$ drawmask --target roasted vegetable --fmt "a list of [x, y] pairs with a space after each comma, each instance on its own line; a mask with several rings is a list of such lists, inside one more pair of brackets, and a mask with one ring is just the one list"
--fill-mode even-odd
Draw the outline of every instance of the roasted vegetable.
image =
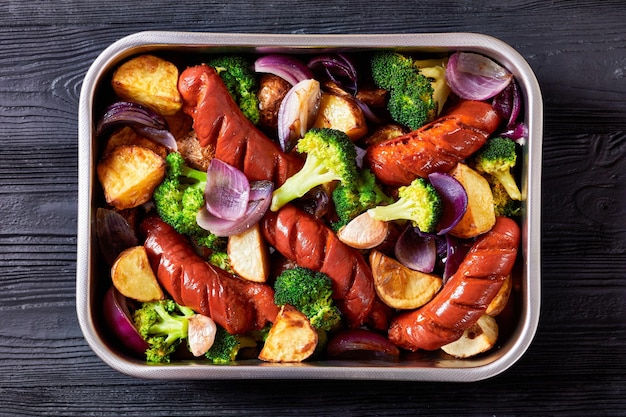
[[288, 304], [305, 314], [315, 328], [325, 330], [331, 330], [339, 323], [341, 316], [332, 299], [332, 280], [324, 273], [301, 267], [284, 270], [277, 278], [274, 284], [275, 293], [274, 297], [276, 304], [280, 306]]
[[173, 115], [182, 108], [182, 100], [177, 87], [179, 74], [178, 69], [173, 63], [152, 55], [141, 55], [124, 63], [117, 68], [113, 75], [111, 83], [114, 91], [122, 99], [137, 102], [151, 108], [162, 115]]
[[409, 220], [423, 232], [428, 233], [434, 232], [441, 216], [442, 208], [442, 204], [441, 199], [434, 187], [426, 180], [422, 178], [418, 178], [409, 185], [398, 188], [398, 198], [394, 203], [384, 206], [378, 206], [367, 211], [369, 215], [375, 219], [386, 221], [397, 220]]
[[144, 246], [135, 246], [124, 250], [118, 257], [111, 268], [111, 275], [112, 283], [119, 292], [125, 296], [141, 302], [145, 302], [159, 300], [164, 298], [164, 294], [158, 283], [155, 275], [152, 269]]
[[131, 145], [117, 147], [103, 157], [98, 163], [96, 168], [99, 181], [104, 191], [106, 202], [119, 210], [133, 208], [150, 201], [154, 190], [162, 181], [166, 173], [166, 164], [163, 158], [151, 150], [143, 147]]
[[191, 238], [199, 245], [207, 247], [218, 252], [225, 252], [226, 240], [218, 237], [198, 225], [196, 219], [197, 214], [205, 204], [204, 193], [206, 182], [206, 173], [187, 166], [181, 154], [174, 152], [166, 156], [167, 168], [167, 174], [164, 180], [154, 191], [153, 196], [157, 212], [161, 218], [178, 232]]
[[274, 191], [270, 209], [275, 212], [290, 201], [303, 196], [310, 190], [319, 185], [330, 183], [336, 181], [343, 183], [354, 183], [357, 174], [356, 157], [356, 151], [353, 144], [344, 132], [337, 130], [325, 128], [311, 128], [297, 143], [297, 151], [306, 154], [306, 160], [301, 170], [287, 179], [284, 184]]
[[503, 186], [509, 195], [513, 200], [521, 200], [521, 193], [510, 170], [516, 165], [517, 158], [515, 142], [511, 139], [499, 137], [495, 137], [488, 140], [484, 146], [478, 151], [474, 158], [475, 166], [476, 170], [489, 174], [495, 177], [499, 183]]
[[442, 61], [433, 67], [427, 67], [422, 63], [416, 63], [411, 57], [395, 52], [382, 52], [374, 55], [371, 60], [372, 77], [376, 85], [389, 91], [389, 98], [387, 107], [393, 120], [414, 130], [433, 120], [443, 107], [449, 93], [449, 89], [445, 82], [445, 72]]
[[166, 363], [170, 362], [170, 357], [176, 350], [182, 341], [186, 340], [188, 336], [188, 319], [196, 313], [192, 309], [179, 305], [170, 299], [143, 303], [140, 308], [136, 310], [133, 316], [133, 321], [140, 334], [144, 339], [148, 343], [149, 347], [146, 351], [146, 361], [153, 363]]

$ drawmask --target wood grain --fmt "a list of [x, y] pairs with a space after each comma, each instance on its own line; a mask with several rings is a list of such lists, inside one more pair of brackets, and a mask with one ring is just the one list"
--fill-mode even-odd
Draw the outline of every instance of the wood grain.
[[[568, 2], [520, 0], [503, 3], [483, 1], [326, 1], [312, 2], [279, 0], [265, 3], [206, 1], [152, 2], [10, 0], [0, 2], [0, 139], [0, 373], [0, 415], [108, 416], [227, 415], [460, 416], [511, 415], [626, 416], [626, 200], [626, 8], [621, 0]], [[115, 40], [137, 31], [154, 29], [270, 33], [396, 33], [458, 31], [482, 32], [499, 38], [517, 48], [535, 71], [543, 92], [545, 119], [542, 227], [542, 314], [536, 338], [524, 357], [504, 374], [479, 383], [457, 384], [350, 381], [143, 381], [115, 372], [96, 357], [81, 335], [75, 312], [77, 189], [77, 108], [83, 77], [96, 56]]]

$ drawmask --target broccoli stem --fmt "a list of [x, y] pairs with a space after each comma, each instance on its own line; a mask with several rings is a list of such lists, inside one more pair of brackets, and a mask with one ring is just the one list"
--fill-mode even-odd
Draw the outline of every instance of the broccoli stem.
[[330, 182], [338, 179], [336, 173], [330, 170], [324, 165], [313, 155], [309, 153], [302, 168], [298, 173], [288, 178], [273, 194], [270, 210], [277, 211], [288, 202], [295, 199], [303, 196], [310, 190], [316, 186]]
[[506, 170], [507, 171], [496, 171], [491, 173], [502, 185], [513, 200], [521, 200], [521, 193], [510, 171]]

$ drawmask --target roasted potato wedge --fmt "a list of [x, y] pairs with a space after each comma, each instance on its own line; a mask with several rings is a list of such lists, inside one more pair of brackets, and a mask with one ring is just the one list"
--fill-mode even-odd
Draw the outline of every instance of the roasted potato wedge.
[[167, 156], [168, 151], [165, 147], [154, 142], [138, 134], [130, 126], [125, 126], [111, 134], [106, 143], [105, 149], [103, 153], [105, 155], [112, 151], [114, 148], [125, 145], [137, 145], [149, 149], [153, 151], [163, 158]]
[[228, 241], [227, 250], [231, 266], [238, 275], [247, 280], [255, 282], [266, 282], [269, 276], [270, 266], [269, 255], [267, 246], [261, 234], [259, 224], [257, 223], [244, 232], [229, 237]]
[[127, 297], [141, 302], [145, 302], [159, 300], [164, 298], [164, 294], [150, 265], [145, 247], [140, 245], [129, 248], [121, 252], [114, 263], [111, 268], [111, 276], [114, 287], [122, 294]]
[[363, 137], [368, 131], [365, 117], [362, 110], [351, 97], [344, 95], [339, 95], [323, 91], [320, 101], [317, 117], [312, 127], [321, 128], [331, 128], [345, 132], [348, 137], [353, 141], [355, 141]]
[[390, 307], [398, 309], [412, 309], [417, 308], [429, 302], [442, 287], [442, 279], [437, 275], [425, 273], [409, 269], [395, 259], [385, 255], [381, 252], [374, 250], [370, 252], [369, 260], [374, 280], [374, 284], [376, 292], [381, 300]]
[[163, 116], [172, 115], [179, 111], [182, 106], [182, 99], [177, 87], [179, 75], [178, 69], [173, 63], [152, 55], [146, 54], [133, 58], [119, 66], [114, 73], [111, 82], [113, 90], [122, 99], [136, 102], [151, 108]]
[[512, 277], [509, 275], [504, 281], [500, 289], [494, 298], [489, 305], [485, 313], [493, 317], [497, 316], [499, 314], [503, 311], [507, 304], [512, 290]]
[[258, 357], [260, 360], [271, 362], [300, 362], [311, 356], [314, 352], [318, 343], [318, 335], [316, 330], [311, 325], [307, 317], [292, 306], [288, 305], [284, 305], [279, 312], [274, 323], [269, 332], [263, 347]]
[[470, 238], [475, 237], [488, 231], [494, 226], [496, 219], [493, 200], [493, 196], [488, 181], [476, 171], [462, 163], [458, 163], [448, 174], [457, 179], [463, 186], [467, 192], [468, 202], [466, 212], [457, 224], [449, 233], [460, 238]]
[[443, 346], [441, 349], [448, 354], [458, 358], [467, 358], [487, 351], [495, 345], [498, 337], [499, 329], [495, 319], [489, 315], [483, 314], [474, 325], [465, 331], [461, 338], [449, 344]]
[[387, 140], [394, 139], [403, 135], [407, 133], [402, 126], [395, 124], [387, 124], [379, 127], [375, 130], [368, 136], [362, 140], [363, 144], [367, 147]]
[[164, 159], [152, 150], [140, 146], [130, 145], [123, 145], [115, 148], [110, 152], [98, 163], [96, 168], [98, 177], [104, 191], [106, 202], [119, 210], [136, 207], [149, 201], [155, 188], [160, 184], [166, 174], [166, 164]]

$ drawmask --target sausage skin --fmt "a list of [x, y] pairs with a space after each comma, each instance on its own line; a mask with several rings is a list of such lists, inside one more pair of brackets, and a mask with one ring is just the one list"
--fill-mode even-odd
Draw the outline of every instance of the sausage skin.
[[363, 256], [359, 252], [340, 241], [332, 230], [325, 225], [321, 220], [292, 205], [288, 204], [276, 212], [268, 211], [261, 223], [261, 230], [266, 241], [285, 257], [302, 267], [324, 273], [331, 278], [333, 285], [333, 297], [342, 313], [351, 327], [357, 327], [363, 324], [367, 319], [375, 298], [372, 272]]
[[368, 147], [366, 159], [372, 171], [381, 182], [393, 186], [409, 185], [416, 177], [426, 177], [433, 172], [447, 172], [451, 169], [460, 161], [468, 157], [482, 147], [488, 138], [499, 126], [501, 118], [489, 103], [477, 101], [462, 101], [445, 115], [430, 123], [418, 129], [396, 138], [386, 140]]
[[420, 349], [427, 350], [435, 350], [458, 339], [466, 329], [472, 326], [484, 312], [500, 288], [504, 280], [511, 272], [516, 258], [520, 237], [519, 227], [512, 219], [498, 216], [496, 223], [492, 229], [477, 239], [470, 249], [456, 272], [437, 295], [426, 305], [418, 309], [400, 314], [392, 319], [388, 334], [390, 340], [398, 346], [413, 351]]
[[256, 126], [245, 117], [231, 96], [217, 72], [210, 66], [204, 64], [184, 69], [179, 78], [178, 88], [183, 100], [183, 111], [193, 118], [193, 126], [200, 145], [204, 147], [211, 147], [215, 149], [215, 157], [243, 171], [250, 181], [261, 180], [271, 180], [278, 186], [302, 167], [302, 160], [297, 154], [285, 154], [277, 144], [260, 131]]
[[210, 317], [231, 334], [238, 334], [261, 328], [268, 322], [273, 322], [279, 311], [273, 300], [273, 289], [267, 285], [246, 281], [210, 264], [196, 254], [189, 241], [157, 216], [150, 216], [141, 223], [141, 231], [146, 237], [144, 244], [157, 279], [165, 291], [179, 304], [184, 305], [199, 313]]

